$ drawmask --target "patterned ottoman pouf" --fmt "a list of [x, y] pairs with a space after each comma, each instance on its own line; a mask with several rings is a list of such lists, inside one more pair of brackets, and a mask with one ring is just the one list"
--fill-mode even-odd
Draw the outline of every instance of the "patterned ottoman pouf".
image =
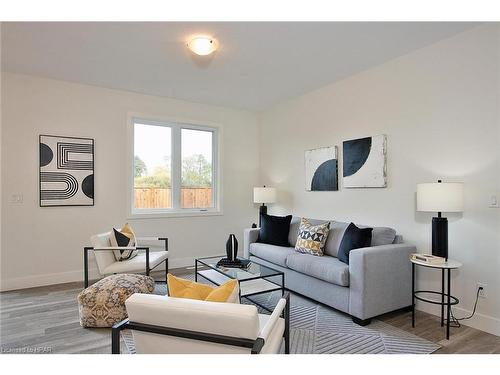
[[133, 274], [119, 274], [106, 277], [85, 289], [78, 295], [78, 300], [80, 320], [81, 327], [109, 327], [127, 317], [125, 302], [128, 297], [135, 293], [153, 293], [155, 285], [153, 278], [148, 276]]

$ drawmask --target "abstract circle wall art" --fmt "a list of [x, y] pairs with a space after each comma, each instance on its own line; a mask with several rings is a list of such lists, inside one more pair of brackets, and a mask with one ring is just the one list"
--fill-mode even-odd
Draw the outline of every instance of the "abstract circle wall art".
[[43, 135], [39, 135], [39, 164], [40, 168], [39, 177], [40, 207], [57, 206], [94, 206], [94, 140], [90, 138], [84, 138]]
[[387, 186], [386, 157], [386, 135], [379, 135], [377, 136], [349, 140], [343, 142], [343, 186], [346, 188], [364, 188], [377, 187], [382, 188]]
[[305, 187], [306, 191], [338, 191], [338, 166], [337, 147], [333, 146], [304, 151], [305, 153]]

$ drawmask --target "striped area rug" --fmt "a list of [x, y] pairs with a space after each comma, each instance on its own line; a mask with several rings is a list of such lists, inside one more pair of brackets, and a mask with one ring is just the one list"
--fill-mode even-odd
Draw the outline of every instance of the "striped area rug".
[[[290, 349], [292, 354], [428, 354], [437, 350], [441, 346], [375, 319], [369, 325], [362, 327], [352, 322], [351, 318], [346, 314], [291, 293], [291, 309], [290, 326], [291, 342]], [[274, 308], [281, 295], [279, 291], [251, 297], [256, 302], [269, 308]], [[135, 349], [132, 335], [130, 331], [123, 331], [122, 336], [130, 353], [135, 353]], [[154, 293], [165, 295], [166, 291], [165, 285], [158, 284]], [[253, 303], [245, 299], [241, 303], [251, 304]], [[268, 313], [263, 309], [259, 308], [260, 313]], [[182, 275], [186, 278], [192, 278], [192, 275]]]

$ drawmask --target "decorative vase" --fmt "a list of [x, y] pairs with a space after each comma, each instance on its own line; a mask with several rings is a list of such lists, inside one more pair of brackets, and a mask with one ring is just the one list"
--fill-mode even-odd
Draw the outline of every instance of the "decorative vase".
[[227, 257], [230, 261], [234, 261], [237, 259], [238, 243], [238, 242], [234, 234], [230, 234], [228, 239], [226, 243], [226, 251]]

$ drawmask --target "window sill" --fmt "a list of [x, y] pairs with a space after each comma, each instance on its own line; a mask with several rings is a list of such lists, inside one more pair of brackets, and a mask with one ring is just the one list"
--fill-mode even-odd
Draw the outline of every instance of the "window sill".
[[202, 211], [198, 210], [190, 210], [168, 211], [156, 212], [152, 211], [138, 212], [134, 212], [128, 215], [127, 219], [146, 219], [165, 218], [188, 217], [197, 217], [218, 216], [222, 216], [223, 212], [220, 210], [213, 210]]

